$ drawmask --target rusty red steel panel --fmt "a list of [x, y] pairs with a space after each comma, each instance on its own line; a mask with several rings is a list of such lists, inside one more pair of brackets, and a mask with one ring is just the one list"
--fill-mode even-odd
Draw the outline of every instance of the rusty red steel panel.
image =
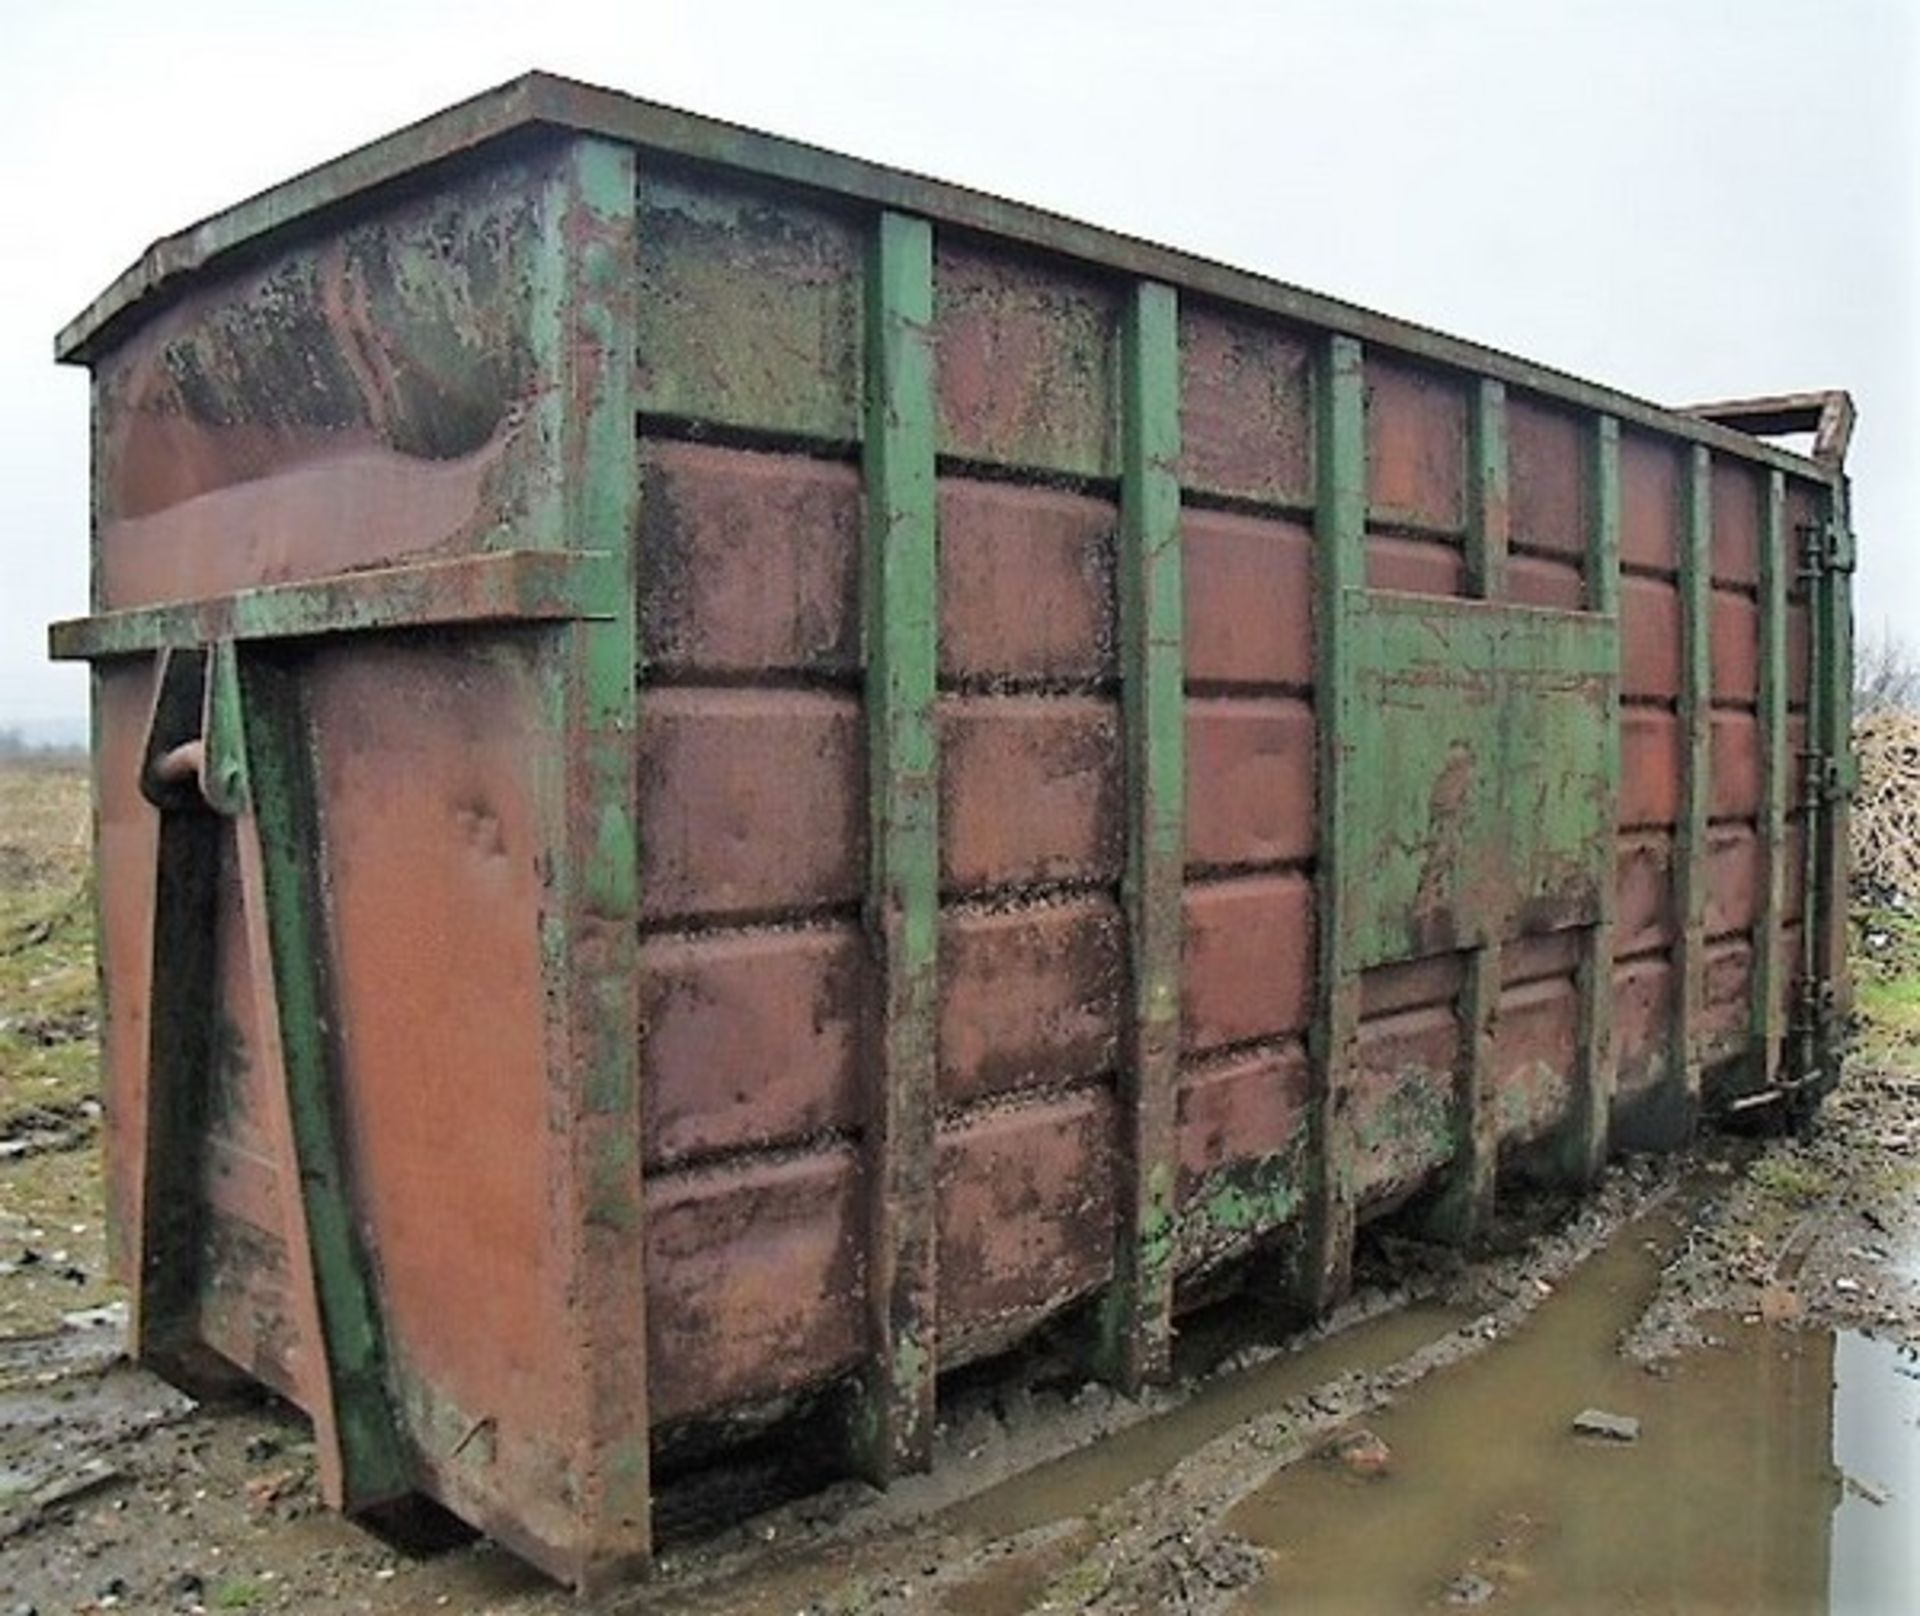
[[1178, 474], [1183, 488], [1276, 506], [1310, 507], [1313, 484], [1312, 391], [1313, 346], [1307, 336], [1221, 310], [1187, 303], [1180, 313], [1182, 453]]
[[640, 842], [642, 914], [650, 919], [800, 911], [853, 902], [861, 890], [865, 850], [862, 730], [858, 702], [850, 696], [810, 690], [669, 687], [654, 690], [642, 708], [639, 739], [640, 783], [639, 817], [649, 832]]
[[1295, 523], [1190, 507], [1183, 512], [1182, 535], [1185, 592], [1187, 677], [1190, 685], [1309, 688], [1313, 682], [1312, 537], [1310, 530]]
[[1462, 385], [1437, 373], [1384, 359], [1367, 363], [1367, 453], [1369, 520], [1455, 533], [1464, 530], [1466, 512], [1467, 399]]
[[1433, 539], [1374, 533], [1366, 541], [1366, 583], [1372, 589], [1457, 597], [1466, 592], [1467, 570], [1464, 554], [1457, 544]]
[[940, 451], [957, 459], [1092, 477], [1111, 476], [1118, 472], [1117, 432], [1110, 402], [1115, 395], [1119, 299], [1112, 285], [1028, 258], [943, 240], [936, 244], [934, 336]]
[[1648, 569], [1670, 575], [1678, 573], [1680, 561], [1684, 458], [1677, 446], [1632, 432], [1622, 434], [1620, 446], [1621, 505], [1620, 524], [1620, 556], [1623, 567]]
[[1124, 925], [1113, 898], [1100, 894], [1010, 907], [950, 907], [942, 920], [942, 948], [946, 978], [940, 1014], [941, 1100], [955, 1105], [1024, 1088], [1050, 1088], [1111, 1074], [1119, 1060], [1121, 1000], [1125, 982]]
[[1520, 393], [1509, 398], [1509, 417], [1512, 539], [1515, 545], [1552, 553], [1584, 571], [1592, 514], [1593, 468], [1585, 447], [1585, 428], [1577, 414]]
[[[369, 1420], [416, 1487], [581, 1585], [646, 1557], [651, 1434], [748, 1424], [814, 1390], [852, 1402], [847, 1451], [860, 1452], [874, 1385], [928, 1391], [941, 1371], [1010, 1346], [1079, 1303], [1105, 1321], [1251, 1250], [1305, 1247], [1336, 1295], [1354, 1222], [1528, 1170], [1586, 1182], [1566, 1138], [1629, 1142], [1697, 1062], [1738, 1088], [1755, 1071], [1755, 951], [1775, 946], [1791, 997], [1832, 917], [1834, 804], [1806, 797], [1808, 739], [1831, 739], [1835, 583], [1798, 576], [1839, 503], [1835, 469], [1484, 349], [1029, 211], [536, 75], [164, 245], [61, 339], [95, 370], [95, 611], [123, 613], [94, 653], [109, 1189], [119, 1271], [171, 1273], [194, 1335], [314, 1416], [330, 1497], [348, 1498]], [[203, 1137], [169, 1185], [155, 1083], [156, 868], [171, 855], [140, 781], [160, 705], [157, 652], [184, 620], [242, 636], [216, 651], [293, 693], [271, 723], [312, 792], [316, 1013], [283, 1017], [286, 930], [268, 927], [260, 804], [236, 781], [207, 847], [214, 1066]], [[1452, 834], [1495, 835], [1443, 766], [1402, 816], [1392, 758], [1353, 761], [1357, 680], [1448, 622], [1462, 633], [1437, 716], [1496, 748], [1536, 710], [1480, 711], [1519, 644], [1588, 659], [1585, 729], [1542, 728], [1580, 756], [1517, 759], [1541, 821], [1615, 823], [1617, 841], [1578, 836], [1579, 904], [1473, 891], [1463, 935], [1371, 912], [1362, 959], [1350, 824], [1405, 824], [1437, 872]], [[294, 622], [284, 596], [233, 614], [233, 593], [426, 562], [462, 567], [505, 552], [610, 563], [536, 620]], [[1144, 757], [1167, 808], [1150, 856], [1182, 920], [1143, 957], [1126, 828]], [[1144, 1113], [1132, 1032], [1173, 1005], [1142, 1001], [1133, 977], [1177, 991], [1181, 1041]], [[1785, 840], [1769, 863], [1764, 682], [1773, 655], [1786, 684]], [[930, 572], [875, 611], [875, 544], [900, 499]], [[298, 1147], [296, 1042], [347, 1170], [319, 1187]], [[888, 1035], [918, 1051], [917, 1129], [891, 1129], [874, 1084]], [[933, 1248], [897, 1289], [888, 1184], [914, 1186]], [[931, 700], [931, 749], [874, 778], [875, 733]], [[1762, 555], [1777, 512], [1787, 599], [1781, 644], [1762, 638]], [[1185, 700], [1137, 704], [1139, 671], [1178, 636]], [[1152, 638], [1121, 643], [1122, 595], [1152, 563]], [[886, 221], [930, 247], [873, 298]], [[1695, 455], [1704, 455], [1706, 566], [1687, 558]], [[887, 992], [887, 959], [931, 961], [925, 996]], [[931, 1314], [902, 1334], [874, 1321], [917, 1283]], [[366, 1337], [348, 1341], [321, 1294], [366, 1297]], [[1689, 692], [1711, 705], [1706, 757], [1686, 756]], [[1149, 295], [1161, 318], [1150, 368], [1127, 312]], [[1690, 1048], [1677, 1056], [1682, 959], [1696, 963]], [[930, 794], [922, 847], [888, 813]], [[1705, 895], [1690, 937], [1675, 906], [1682, 887]], [[1682, 812], [1704, 769], [1707, 828]], [[1683, 619], [1706, 600], [1704, 663]]]
[[800, 673], [852, 675], [859, 667], [859, 539], [862, 503], [859, 475], [851, 464], [666, 440], [645, 441], [640, 526], [639, 632], [648, 671], [684, 677]]
[[1106, 502], [1055, 490], [951, 477], [940, 483], [940, 672], [943, 679], [981, 685], [1022, 680], [1084, 682], [1113, 677], [1115, 670], [1114, 544], [1117, 511]]
[[1510, 597], [1515, 603], [1571, 611], [1581, 610], [1585, 603], [1585, 578], [1579, 564], [1548, 557], [1515, 554], [1507, 562], [1507, 580]]
[[1754, 706], [1759, 688], [1759, 606], [1751, 597], [1716, 587], [1711, 600], [1711, 689], [1714, 702]]
[[1511, 986], [1502, 992], [1496, 1013], [1491, 1057], [1499, 1138], [1509, 1144], [1528, 1144], [1552, 1132], [1571, 1103], [1579, 1033], [1579, 1001], [1572, 975], [1555, 975]]
[[1187, 862], [1189, 870], [1295, 862], [1311, 857], [1315, 838], [1313, 786], [1315, 737], [1313, 709], [1304, 702], [1284, 697], [1264, 699], [1190, 699], [1186, 706], [1187, 776]]
[[1196, 1052], [1304, 1031], [1308, 1023], [1313, 967], [1312, 889], [1304, 875], [1289, 874], [1239, 877], [1189, 882], [1185, 892], [1185, 989], [1182, 1026], [1184, 1048]]
[[748, 1158], [728, 1167], [665, 1173], [647, 1184], [647, 1238], [650, 1401], [654, 1420], [664, 1423], [824, 1380], [859, 1360], [862, 1284], [859, 1275], [859, 1166], [850, 1146], [833, 1146], [791, 1158]]
[[1679, 817], [1683, 755], [1683, 737], [1677, 714], [1664, 708], [1627, 706], [1621, 714], [1621, 786], [1619, 800], [1619, 824], [1622, 830], [1673, 825]]
[[1636, 955], [1673, 942], [1677, 928], [1672, 866], [1674, 839], [1670, 830], [1655, 830], [1623, 835], [1619, 845], [1615, 947], [1618, 957]]
[[646, 1147], [648, 1165], [797, 1139], [856, 1124], [866, 982], [865, 954], [857, 928], [847, 922], [788, 928], [763, 928], [651, 936], [640, 949], [641, 1053], [650, 1076]]
[[[942, 882], [949, 892], [980, 892], [1004, 887], [1118, 880], [1121, 856], [1122, 814], [1117, 707], [1112, 701], [1093, 697], [947, 696], [940, 703]], [[1021, 804], [1018, 815], [1005, 811], [1008, 803]]]
[[1104, 1282], [1112, 1273], [1114, 1099], [1106, 1089], [1083, 1089], [1065, 1096], [971, 1113], [943, 1126], [938, 1149], [941, 1318], [953, 1322], [946, 1358], [957, 1362], [1007, 1344], [1009, 1334]]
[[1732, 464], [1723, 460], [1715, 462], [1712, 481], [1712, 528], [1710, 544], [1711, 576], [1714, 584], [1753, 589], [1758, 587], [1761, 538], [1761, 501], [1764, 478], [1757, 468]]
[[1675, 585], [1659, 579], [1631, 576], [1622, 580], [1621, 597], [1622, 667], [1622, 695], [1625, 700], [1671, 703], [1678, 700], [1681, 678], [1680, 600]]

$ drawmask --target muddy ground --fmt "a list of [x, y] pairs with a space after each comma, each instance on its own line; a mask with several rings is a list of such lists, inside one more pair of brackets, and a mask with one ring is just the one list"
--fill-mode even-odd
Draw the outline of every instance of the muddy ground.
[[[1681, 1161], [1619, 1163], [1584, 1207], [1519, 1203], [1488, 1254], [1469, 1264], [1381, 1233], [1368, 1244], [1359, 1293], [1334, 1321], [1289, 1338], [1261, 1334], [1244, 1307], [1200, 1316], [1182, 1334], [1179, 1381], [1139, 1406], [1077, 1381], [1042, 1354], [996, 1375], [971, 1376], [944, 1401], [940, 1464], [882, 1498], [851, 1483], [779, 1502], [783, 1477], [749, 1469], [677, 1492], [660, 1574], [591, 1607], [609, 1612], [823, 1613], [1347, 1609], [1920, 1609], [1920, 996], [1920, 931], [1897, 914], [1863, 927], [1863, 1036], [1844, 1083], [1803, 1140], [1715, 1140]], [[103, 1269], [84, 774], [79, 768], [0, 766], [0, 1616], [77, 1611], [558, 1612], [582, 1608], [484, 1540], [424, 1551], [387, 1542], [318, 1508], [305, 1425], [270, 1401], [197, 1406], [124, 1362], [118, 1293]], [[1576, 1434], [1574, 1418], [1587, 1408], [1639, 1424], [1630, 1441]], [[762, 1506], [745, 1522], [721, 1520], [730, 1487]]]

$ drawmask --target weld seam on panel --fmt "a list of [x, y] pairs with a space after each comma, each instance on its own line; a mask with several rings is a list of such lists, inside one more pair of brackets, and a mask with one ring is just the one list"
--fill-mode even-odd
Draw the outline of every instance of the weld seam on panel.
[[995, 1089], [949, 1101], [942, 1098], [938, 1107], [936, 1134], [949, 1135], [990, 1117], [1016, 1115], [1039, 1110], [1084, 1097], [1116, 1094], [1121, 1074], [1118, 1068], [1108, 1067], [1082, 1077]]
[[635, 921], [636, 935], [645, 940], [664, 937], [704, 938], [731, 932], [800, 933], [859, 923], [864, 913], [863, 899], [846, 899], [827, 904], [753, 909], [706, 914], [682, 911], [660, 916], [643, 917]]
[[866, 273], [865, 544], [863, 597], [868, 665], [869, 872], [865, 923], [880, 978], [867, 1078], [868, 1218], [867, 1291], [868, 1353], [852, 1435], [856, 1463], [880, 1483], [931, 1464], [938, 1356], [934, 1172], [938, 1064], [939, 802], [936, 722], [938, 601], [932, 230], [925, 219], [887, 212], [873, 222]]
[[1397, 508], [1370, 507], [1366, 524], [1366, 538], [1380, 537], [1427, 544], [1457, 552], [1463, 550], [1469, 539], [1469, 528], [1466, 524], [1446, 525], [1428, 522]]
[[1238, 1063], [1255, 1056], [1293, 1053], [1303, 1056], [1307, 1054], [1306, 1028], [1301, 1028], [1292, 1032], [1262, 1035], [1228, 1045], [1215, 1046], [1200, 1052], [1182, 1051], [1181, 1070], [1183, 1075], [1197, 1075]]
[[1311, 523], [1314, 507], [1310, 500], [1294, 501], [1277, 501], [1254, 496], [1228, 494], [1191, 486], [1183, 486], [1181, 492], [1182, 509], [1216, 514], [1239, 516], [1254, 520], [1266, 520], [1278, 524], [1301, 526]]
[[803, 1133], [787, 1134], [688, 1151], [652, 1153], [645, 1158], [650, 1195], [664, 1192], [663, 1187], [677, 1181], [723, 1176], [727, 1170], [748, 1162], [767, 1165], [782, 1165], [815, 1156], [829, 1158], [850, 1153], [863, 1136], [860, 1128], [849, 1125], [829, 1125]]
[[1349, 1292], [1357, 1217], [1355, 1150], [1350, 1089], [1357, 1063], [1361, 982], [1344, 883], [1365, 878], [1352, 853], [1352, 785], [1344, 761], [1357, 695], [1348, 626], [1348, 596], [1365, 588], [1368, 501], [1364, 358], [1361, 344], [1350, 336], [1324, 337], [1318, 355], [1315, 391], [1316, 499], [1314, 526], [1315, 686], [1325, 707], [1316, 726], [1317, 848], [1314, 887], [1317, 950], [1315, 1000], [1309, 1040], [1311, 1059], [1310, 1126], [1312, 1183], [1295, 1274], [1296, 1298], [1311, 1311], [1321, 1312]]
[[936, 457], [936, 468], [939, 479], [975, 482], [992, 485], [1013, 486], [1029, 491], [1072, 495], [1111, 506], [1117, 504], [1121, 493], [1120, 478], [1072, 472], [1047, 467], [978, 459], [943, 452]]
[[709, 668], [693, 662], [668, 662], [648, 663], [638, 671], [636, 683], [660, 692], [691, 692], [711, 691], [733, 693], [843, 696], [850, 705], [860, 697], [863, 675], [854, 661], [840, 668]]
[[635, 417], [635, 435], [644, 442], [699, 445], [744, 453], [786, 457], [843, 466], [858, 465], [863, 450], [857, 440], [793, 430], [770, 429], [713, 421], [697, 417], [641, 411]]
[[1681, 922], [1676, 961], [1679, 987], [1671, 1041], [1670, 1093], [1673, 1129], [1684, 1138], [1697, 1122], [1701, 1091], [1701, 1028], [1705, 1010], [1705, 919], [1709, 884], [1707, 835], [1710, 815], [1711, 679], [1710, 559], [1712, 526], [1710, 450], [1698, 445], [1691, 452], [1683, 505], [1682, 564], [1680, 574], [1682, 665], [1679, 713], [1683, 748], [1682, 807], [1676, 830], [1673, 870], [1675, 907]]
[[1144, 281], [1131, 289], [1122, 323], [1120, 422], [1122, 473], [1118, 577], [1122, 718], [1126, 787], [1126, 848], [1121, 898], [1127, 916], [1129, 980], [1120, 1086], [1122, 1132], [1113, 1277], [1095, 1345], [1101, 1373], [1130, 1392], [1169, 1371], [1175, 1256], [1175, 1091], [1180, 1053], [1186, 786], [1183, 598], [1179, 480], [1181, 433], [1177, 295], [1168, 286]]
[[1310, 710], [1314, 707], [1314, 687], [1311, 682], [1259, 680], [1238, 680], [1227, 678], [1198, 678], [1189, 676], [1186, 685], [1186, 694], [1189, 700], [1274, 701], [1289, 700]]

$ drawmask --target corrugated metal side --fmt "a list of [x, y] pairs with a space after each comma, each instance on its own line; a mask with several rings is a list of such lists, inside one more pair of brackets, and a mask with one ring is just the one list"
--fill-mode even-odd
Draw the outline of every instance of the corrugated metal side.
[[[1317, 565], [1325, 566], [1325, 333], [1177, 293], [1179, 552], [1182, 605], [1180, 1051], [1170, 1142], [1173, 1267], [1184, 1275], [1322, 1215], [1326, 1129], [1343, 1129], [1350, 1213], [1364, 1216], [1451, 1181], [1446, 1168], [1477, 1148], [1483, 1197], [1502, 1171], [1584, 1171], [1608, 1138], [1671, 1142], [1692, 1125], [1705, 1073], [1740, 1087], [1798, 992], [1802, 725], [1810, 690], [1795, 531], [1825, 517], [1826, 489], [1537, 395], [1371, 346], [1359, 357], [1365, 587], [1619, 621], [1617, 779], [1595, 778], [1620, 828], [1607, 901], [1523, 918], [1486, 958], [1445, 949], [1361, 967], [1337, 1101], [1311, 1023], [1329, 1004], [1315, 921], [1322, 852]], [[650, 1203], [675, 1207], [671, 1249], [655, 1221], [650, 1279], [656, 1417], [670, 1419], [833, 1379], [868, 1355], [861, 1252], [886, 1150], [868, 1136], [867, 1084], [887, 1029], [868, 875], [873, 795], [861, 626], [864, 273], [874, 215], [754, 181], [654, 161], [641, 182], [642, 824], [645, 987]], [[938, 622], [938, 1364], [1003, 1345], [1077, 1299], [1137, 1284], [1140, 1122], [1136, 928], [1149, 922], [1128, 880], [1129, 795], [1143, 779], [1123, 716], [1128, 677], [1146, 678], [1125, 631], [1129, 314], [1144, 285], [967, 234], [933, 232], [931, 382], [937, 420]], [[1778, 555], [1784, 732], [1764, 689], [1762, 553]], [[1374, 776], [1343, 782], [1361, 804], [1395, 788]], [[1777, 850], [1764, 833], [1776, 800], [1789, 840]], [[1756, 976], [1769, 937], [1782, 966]]]

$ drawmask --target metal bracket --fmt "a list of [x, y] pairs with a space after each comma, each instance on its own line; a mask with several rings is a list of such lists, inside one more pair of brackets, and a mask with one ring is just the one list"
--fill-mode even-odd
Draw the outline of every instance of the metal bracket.
[[235, 645], [221, 640], [208, 648], [163, 649], [143, 753], [140, 787], [148, 802], [165, 813], [206, 809], [229, 818], [245, 812], [248, 797], [244, 734]]

